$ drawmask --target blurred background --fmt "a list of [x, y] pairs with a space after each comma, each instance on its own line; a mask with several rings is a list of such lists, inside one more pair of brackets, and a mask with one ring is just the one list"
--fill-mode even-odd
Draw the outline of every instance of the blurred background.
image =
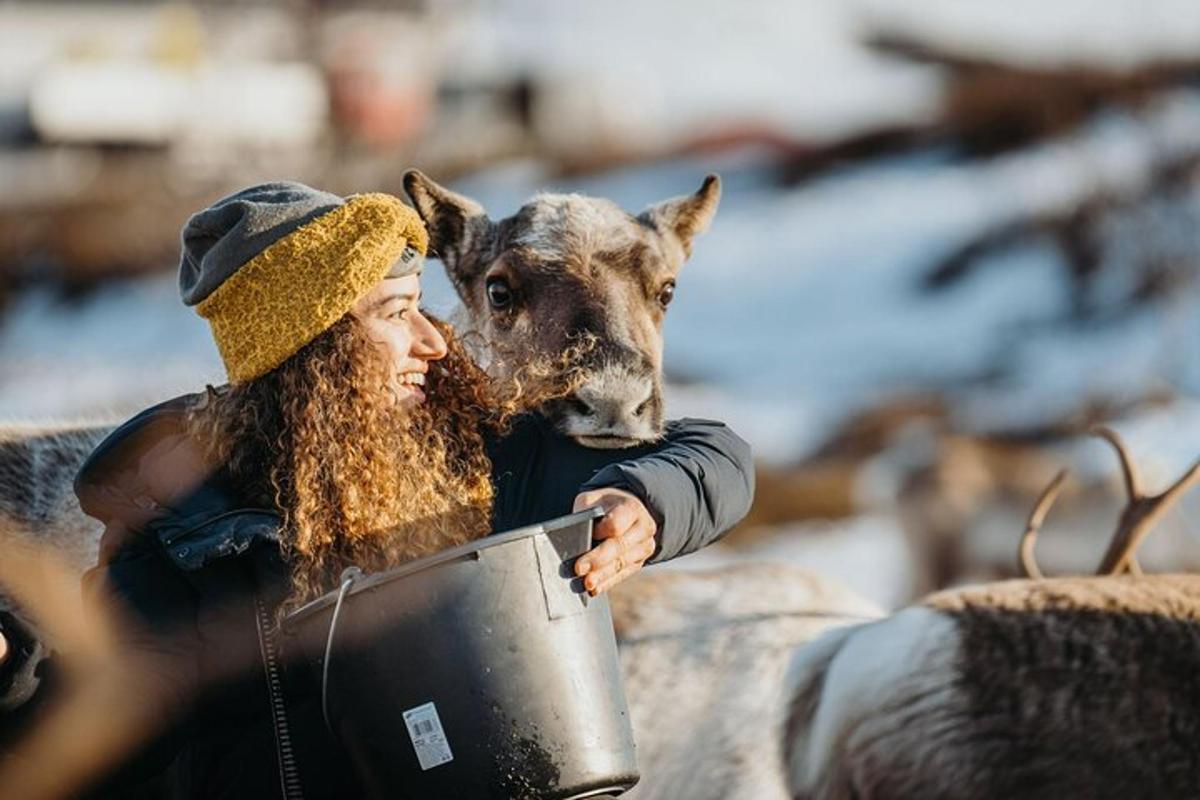
[[[1003, 4], [937, 0], [714, 0], [565, 3], [548, 0], [340, 3], [336, 2], [0, 2], [0, 424], [119, 418], [148, 404], [223, 378], [205, 323], [177, 301], [178, 230], [187, 216], [232, 189], [265, 179], [293, 178], [338, 192], [401, 191], [400, 176], [411, 166], [478, 200], [499, 219], [541, 189], [607, 196], [630, 210], [697, 189], [706, 172], [720, 173], [726, 191], [711, 231], [697, 241], [666, 324], [669, 413], [723, 418], [753, 442], [761, 463], [757, 502], [749, 519], [720, 545], [677, 563], [682, 568], [745, 560], [781, 559], [836, 576], [891, 608], [933, 587], [1015, 574], [1017, 542], [1036, 494], [1062, 466], [1074, 477], [1048, 520], [1039, 553], [1048, 573], [1094, 570], [1123, 503], [1114, 455], [1085, 431], [1104, 421], [1126, 436], [1153, 489], [1164, 487], [1200, 455], [1200, 5], [1191, 0], [1014, 0]], [[1181, 571], [1200, 567], [1199, 499], [1185, 498], [1141, 551], [1147, 571]], [[454, 296], [437, 264], [427, 271], [431, 307], [446, 312]]]

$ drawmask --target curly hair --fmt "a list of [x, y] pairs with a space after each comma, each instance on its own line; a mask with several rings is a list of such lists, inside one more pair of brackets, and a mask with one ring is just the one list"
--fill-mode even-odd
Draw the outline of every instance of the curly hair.
[[410, 410], [397, 407], [389, 391], [390, 365], [357, 321], [348, 314], [270, 373], [255, 380], [209, 392], [208, 401], [191, 415], [191, 429], [248, 497], [276, 507], [282, 519], [282, 550], [291, 567], [293, 586], [287, 606], [299, 604], [332, 588], [341, 570], [352, 564], [368, 571], [386, 568], [486, 535], [490, 529], [493, 489], [484, 436], [502, 433], [516, 415], [574, 390], [578, 375], [561, 364], [531, 364], [503, 386], [492, 381], [470, 358], [447, 324], [431, 320], [447, 340], [448, 356], [430, 364], [425, 390], [426, 402]]

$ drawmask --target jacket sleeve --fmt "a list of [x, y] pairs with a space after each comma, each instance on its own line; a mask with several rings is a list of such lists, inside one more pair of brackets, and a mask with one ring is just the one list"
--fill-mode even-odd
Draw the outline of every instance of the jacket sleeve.
[[196, 625], [197, 600], [194, 590], [162, 553], [150, 548], [133, 547], [120, 558], [84, 574], [84, 603], [114, 607], [117, 639], [115, 651], [123, 660], [121, 670], [136, 677], [138, 708], [121, 718], [136, 720], [145, 743], [122, 760], [108, 779], [112, 786], [129, 787], [167, 767], [186, 740], [189, 716], [201, 687], [199, 664], [200, 643]]
[[659, 446], [647, 454], [604, 466], [579, 491], [608, 487], [625, 489], [642, 499], [658, 523], [658, 546], [650, 561], [656, 564], [695, 551], [713, 543], [745, 516], [753, 500], [754, 484], [754, 466], [749, 445], [724, 424], [707, 420], [684, 419], [667, 423], [664, 437]]
[[[116, 602], [116, 620], [124, 621], [117, 630], [114, 652], [129, 659], [126, 668], [136, 665], [138, 682], [137, 698], [147, 713], [137, 715], [139, 728], [152, 737], [152, 743], [144, 747], [130, 762], [130, 767], [120, 769], [121, 778], [151, 774], [168, 764], [180, 744], [180, 722], [197, 686], [194, 604], [190, 589], [160, 555], [145, 550], [89, 572], [85, 577], [84, 603]], [[62, 697], [61, 662], [64, 657], [27, 614], [6, 598], [0, 596], [0, 627], [6, 639], [10, 653], [0, 668], [0, 743], [16, 744], [40, 722], [42, 710]], [[128, 716], [119, 713], [96, 724], [111, 725]]]
[[7, 655], [0, 667], [0, 741], [9, 742], [24, 733], [49, 690], [43, 685], [52, 682], [53, 649], [34, 622], [13, 602], [0, 595], [0, 632], [6, 639]]
[[12, 602], [0, 596], [0, 633], [5, 637], [7, 645], [7, 657], [0, 669], [0, 713], [6, 713], [19, 707], [29, 700], [37, 690], [39, 682], [38, 666], [48, 658], [49, 649], [33, 622]]

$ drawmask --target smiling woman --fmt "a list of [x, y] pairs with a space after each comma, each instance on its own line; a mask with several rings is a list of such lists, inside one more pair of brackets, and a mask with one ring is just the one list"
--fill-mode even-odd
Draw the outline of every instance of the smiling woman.
[[419, 305], [421, 295], [418, 275], [385, 278], [355, 303], [350, 312], [363, 327], [367, 334], [381, 349], [391, 366], [390, 388], [402, 406], [425, 401], [425, 395], [421, 387], [425, 386], [429, 363], [444, 358], [448, 352], [445, 339], [435, 326], [422, 312]]
[[[707, 545], [739, 520], [749, 507], [753, 475], [748, 447], [723, 424], [695, 420], [667, 423], [660, 438], [626, 450], [588, 450], [530, 411], [558, 390], [554, 381], [494, 383], [471, 361], [449, 327], [425, 314], [418, 305], [425, 230], [415, 212], [386, 194], [339, 197], [295, 183], [252, 186], [194, 215], [184, 230], [180, 283], [184, 300], [208, 320], [229, 375], [229, 385], [172, 400], [142, 412], [107, 437], [82, 466], [75, 485], [83, 511], [105, 523], [100, 562], [85, 579], [88, 597], [111, 594], [136, 626], [128, 632], [124, 648], [154, 669], [155, 683], [132, 701], [160, 719], [153, 746], [109, 777], [106, 789], [121, 797], [171, 764], [172, 797], [277, 796], [280, 787], [301, 787], [308, 798], [361, 796], [353, 768], [320, 719], [319, 685], [293, 671], [264, 685], [276, 612], [331, 589], [346, 566], [378, 570], [491, 533], [599, 504], [608, 512], [593, 533], [600, 541], [575, 564], [589, 592], [600, 593], [637, 572], [647, 561], [671, 558]], [[38, 695], [19, 677], [32, 673], [30, 658], [11, 656], [0, 670], [0, 708], [10, 708]], [[284, 769], [275, 756], [286, 743], [299, 766]]]

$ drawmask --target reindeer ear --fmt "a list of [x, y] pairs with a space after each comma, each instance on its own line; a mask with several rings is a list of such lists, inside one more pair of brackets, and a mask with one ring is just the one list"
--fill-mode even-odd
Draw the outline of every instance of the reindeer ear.
[[430, 255], [440, 258], [456, 281], [466, 280], [479, 262], [478, 254], [487, 242], [491, 224], [484, 209], [476, 202], [441, 186], [417, 170], [410, 170], [404, 175], [403, 186], [425, 224], [430, 236]]
[[641, 214], [640, 218], [651, 223], [662, 232], [673, 232], [683, 246], [685, 253], [690, 255], [692, 238], [705, 231], [716, 211], [720, 197], [720, 180], [718, 176], [710, 174], [696, 193], [688, 196], [672, 198], [652, 206]]

